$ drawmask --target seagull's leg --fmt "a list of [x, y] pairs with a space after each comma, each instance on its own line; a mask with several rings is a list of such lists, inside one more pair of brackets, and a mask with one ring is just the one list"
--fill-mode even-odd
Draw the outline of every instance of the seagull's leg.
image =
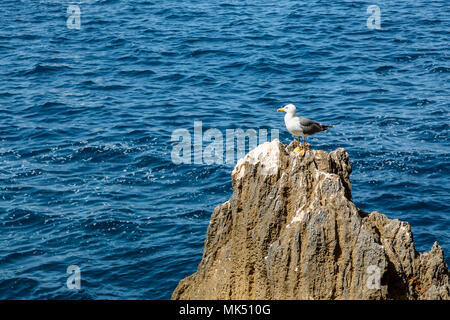
[[298, 142], [298, 143], [296, 148], [294, 148], [294, 152], [298, 152], [299, 150], [300, 141], [299, 140], [299, 136], [297, 137], [298, 139], [297, 138]]
[[306, 150], [306, 136], [304, 136], [303, 139], [303, 150]]
[[298, 140], [297, 138], [298, 143], [296, 149], [295, 147], [294, 152], [299, 152], [300, 154], [300, 136], [297, 136]]
[[302, 150], [300, 147], [301, 145], [300, 140], [300, 136], [298, 136], [298, 145], [294, 150], [294, 152], [298, 152], [299, 153], [303, 156], [305, 152], [303, 148]]
[[303, 136], [303, 147], [300, 151], [300, 154], [303, 156], [304, 155], [306, 151], [305, 146], [305, 136]]

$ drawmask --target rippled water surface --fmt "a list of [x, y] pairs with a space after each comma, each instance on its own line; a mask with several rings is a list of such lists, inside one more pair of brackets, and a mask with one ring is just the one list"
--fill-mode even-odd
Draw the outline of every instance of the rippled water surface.
[[[376, 210], [411, 223], [418, 251], [426, 251], [438, 240], [450, 262], [449, 129], [450, 73], [450, 6], [448, 1], [297, 1], [289, 0], [265, 1], [173, 0], [151, 1], [75, 1], [81, 10], [80, 30], [67, 28], [69, 1], [37, 1], [1, 0], [0, 9], [0, 298], [133, 299], [168, 299], [179, 280], [195, 271], [201, 258], [203, 243], [212, 210], [231, 196], [231, 164], [173, 164], [171, 134], [175, 129], [187, 129], [193, 134], [194, 121], [202, 121], [203, 129], [216, 128], [225, 135], [226, 129], [280, 129], [280, 139], [287, 144], [291, 139], [276, 108], [289, 102], [297, 105], [298, 113], [336, 127], [310, 138], [313, 147], [330, 151], [343, 146], [351, 156], [354, 203], [366, 211]], [[66, 286], [68, 265], [81, 267], [81, 291], [69, 290]], [[381, 6], [381, 30], [371, 30], [366, 25], [368, 5]]]

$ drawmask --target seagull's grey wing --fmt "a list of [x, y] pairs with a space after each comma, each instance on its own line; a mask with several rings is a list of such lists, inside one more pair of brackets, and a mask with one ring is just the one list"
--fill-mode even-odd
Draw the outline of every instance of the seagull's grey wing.
[[301, 117], [299, 117], [299, 123], [303, 130], [303, 133], [307, 135], [311, 135], [318, 132], [324, 131], [324, 129], [320, 123], [314, 121], [307, 118]]

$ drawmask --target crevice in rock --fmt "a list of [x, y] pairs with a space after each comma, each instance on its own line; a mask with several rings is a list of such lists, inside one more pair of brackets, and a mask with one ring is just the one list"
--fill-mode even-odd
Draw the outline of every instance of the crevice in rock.
[[394, 264], [388, 258], [387, 263], [387, 270], [385, 274], [385, 282], [387, 285], [388, 290], [386, 299], [404, 300], [408, 299], [409, 286], [406, 280], [400, 275], [396, 269]]

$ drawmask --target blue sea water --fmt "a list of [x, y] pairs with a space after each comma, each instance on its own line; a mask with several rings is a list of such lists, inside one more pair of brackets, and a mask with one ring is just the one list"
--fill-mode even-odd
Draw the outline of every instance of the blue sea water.
[[[450, 4], [448, 0], [326, 1], [262, 0], [146, 0], [124, 1], [1, 0], [0, 11], [0, 299], [169, 299], [178, 282], [195, 271], [202, 255], [203, 243], [212, 210], [231, 196], [231, 164], [174, 164], [171, 155], [174, 145], [171, 136], [175, 129], [186, 129], [193, 134], [194, 121], [202, 121], [203, 129], [216, 128], [225, 135], [226, 129], [280, 129], [280, 139], [287, 144], [292, 138], [284, 128], [283, 116], [275, 110], [286, 103], [295, 103], [300, 114], [336, 127], [308, 139], [314, 148], [330, 151], [343, 146], [351, 156], [354, 203], [365, 211], [376, 211], [411, 223], [418, 251], [428, 251], [437, 240], [450, 262], [450, 183], [449, 103], [450, 99]], [[66, 285], [69, 265], [78, 265], [81, 271], [81, 290], [69, 290]], [[367, 6], [379, 5], [381, 30], [367, 28]], [[67, 7], [72, 4], [80, 7], [80, 29], [69, 28]]]

